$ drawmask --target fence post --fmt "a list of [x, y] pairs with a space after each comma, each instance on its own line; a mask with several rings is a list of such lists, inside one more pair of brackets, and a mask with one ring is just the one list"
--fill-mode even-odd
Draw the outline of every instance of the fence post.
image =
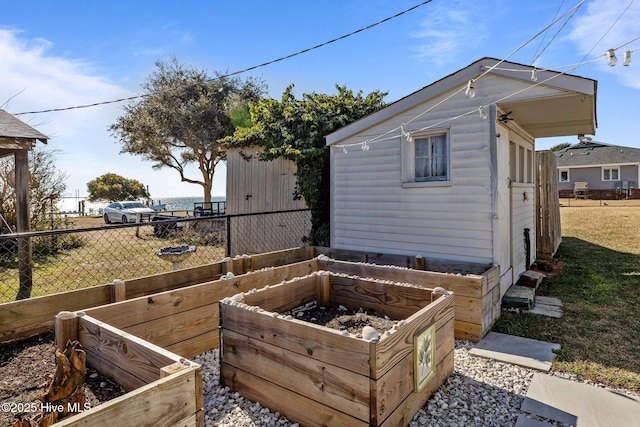
[[226, 223], [227, 227], [226, 234], [226, 256], [229, 257], [231, 256], [231, 218], [228, 214], [226, 217]]

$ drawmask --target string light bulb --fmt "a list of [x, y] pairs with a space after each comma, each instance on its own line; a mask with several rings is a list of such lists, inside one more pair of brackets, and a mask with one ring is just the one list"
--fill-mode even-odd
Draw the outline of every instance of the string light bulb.
[[480, 106], [478, 109], [481, 119], [485, 120], [487, 117], [486, 111], [484, 106]]
[[538, 79], [537, 75], [537, 71], [534, 67], [531, 73], [531, 78], [530, 76], [531, 81], [536, 82]]
[[346, 145], [343, 145], [342, 148], [343, 153], [345, 154], [349, 153], [348, 152]]
[[631, 62], [631, 50], [628, 50], [624, 52], [623, 59], [623, 65], [625, 66], [629, 66]]
[[368, 141], [364, 141], [362, 144], [362, 150], [364, 151], [368, 151], [369, 149], [369, 143]]
[[609, 49], [607, 52], [608, 61], [608, 65], [611, 67], [614, 67], [617, 63], [618, 62], [617, 58], [615, 54], [615, 49]]
[[465, 91], [465, 94], [467, 98], [471, 99], [475, 97], [475, 83], [473, 79], [470, 79], [468, 82], [467, 87]]

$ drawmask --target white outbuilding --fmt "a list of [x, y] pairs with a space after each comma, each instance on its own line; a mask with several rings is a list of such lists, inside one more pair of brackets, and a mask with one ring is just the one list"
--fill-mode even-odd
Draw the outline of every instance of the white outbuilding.
[[418, 254], [427, 258], [499, 265], [502, 295], [536, 259], [536, 198], [535, 138], [595, 134], [597, 81], [583, 77], [490, 58], [483, 58], [462, 69], [431, 84], [327, 136], [327, 143], [331, 148], [331, 246], [335, 248], [395, 254]]

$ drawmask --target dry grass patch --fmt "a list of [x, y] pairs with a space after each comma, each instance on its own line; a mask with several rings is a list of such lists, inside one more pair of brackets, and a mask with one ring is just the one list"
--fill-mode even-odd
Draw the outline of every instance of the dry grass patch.
[[640, 312], [640, 207], [610, 205], [606, 206], [579, 206], [561, 208], [563, 241], [556, 256], [566, 264], [560, 276], [545, 278], [538, 293], [560, 298], [564, 305], [563, 319], [555, 319], [532, 315], [503, 314], [495, 326], [497, 331], [559, 343], [563, 346], [553, 366], [554, 370], [572, 373], [614, 388], [625, 388], [640, 394]]

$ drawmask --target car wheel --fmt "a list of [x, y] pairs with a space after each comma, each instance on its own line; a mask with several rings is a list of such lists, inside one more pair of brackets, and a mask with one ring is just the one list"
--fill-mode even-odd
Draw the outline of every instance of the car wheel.
[[109, 224], [112, 222], [109, 219], [108, 215], [105, 213], [103, 216], [105, 224]]
[[123, 224], [127, 224], [128, 223], [128, 219], [126, 215], [123, 215], [122, 218], [122, 222]]

